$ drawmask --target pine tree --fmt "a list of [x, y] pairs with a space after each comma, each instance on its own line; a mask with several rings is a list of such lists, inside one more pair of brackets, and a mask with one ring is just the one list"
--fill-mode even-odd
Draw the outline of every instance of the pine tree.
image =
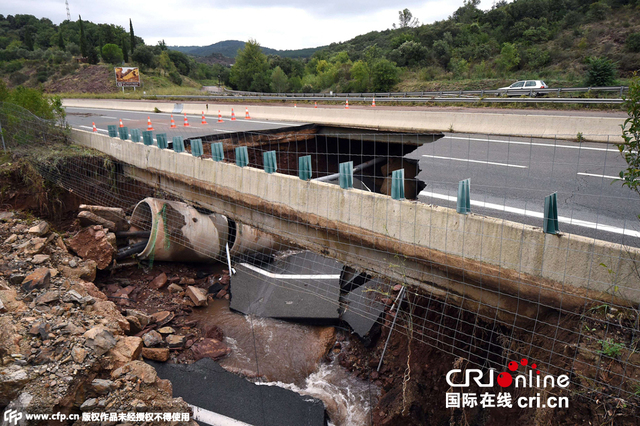
[[65, 50], [65, 45], [63, 37], [62, 30], [60, 30], [58, 36], [58, 46], [62, 52], [63, 51]]
[[135, 37], [131, 19], [130, 20], [130, 50], [132, 54], [135, 48]]
[[88, 57], [88, 48], [85, 36], [83, 22], [81, 17], [79, 14], [80, 39], [80, 45], [81, 55], [84, 57]]

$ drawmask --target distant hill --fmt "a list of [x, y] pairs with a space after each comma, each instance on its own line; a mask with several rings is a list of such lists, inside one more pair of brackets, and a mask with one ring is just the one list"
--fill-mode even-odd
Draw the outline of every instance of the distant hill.
[[[226, 40], [207, 46], [168, 46], [169, 49], [179, 51], [186, 54], [197, 56], [209, 56], [213, 54], [220, 54], [229, 58], [235, 58], [238, 50], [244, 48], [245, 42], [237, 40]], [[324, 47], [320, 47], [294, 50], [278, 50], [265, 47], [260, 47], [265, 55], [277, 55], [282, 57], [297, 58], [307, 58], [317, 51]]]

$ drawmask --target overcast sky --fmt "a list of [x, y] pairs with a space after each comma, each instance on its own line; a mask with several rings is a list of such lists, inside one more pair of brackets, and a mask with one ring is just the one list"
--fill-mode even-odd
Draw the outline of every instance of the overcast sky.
[[[262, 46], [281, 50], [315, 47], [348, 40], [360, 34], [388, 29], [398, 22], [398, 11], [407, 8], [424, 24], [447, 18], [463, 4], [463, 0], [433, 0], [423, 1], [411, 0], [395, 3], [384, 0], [282, 0], [269, 1], [249, 0], [139, 0], [127, 3], [102, 0], [69, 0], [69, 7], [72, 20], [77, 20], [79, 14], [84, 19], [96, 23], [110, 23], [122, 26], [128, 31], [129, 17], [133, 23], [135, 34], [143, 38], [147, 44], [155, 44], [163, 38], [167, 45], [189, 45], [204, 46], [226, 40], [241, 40], [256, 39]], [[31, 14], [39, 18], [47, 17], [57, 24], [66, 19], [65, 0], [2, 0], [0, 11], [2, 15]], [[494, 0], [482, 0], [480, 8], [486, 11], [492, 7]]]

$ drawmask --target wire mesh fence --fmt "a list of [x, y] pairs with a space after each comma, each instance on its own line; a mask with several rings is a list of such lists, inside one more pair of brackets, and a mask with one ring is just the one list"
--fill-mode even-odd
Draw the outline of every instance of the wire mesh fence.
[[[208, 131], [202, 128], [171, 128], [156, 131], [134, 143], [130, 130], [111, 138], [99, 132], [72, 131], [74, 142], [100, 150], [101, 154], [87, 152], [55, 162], [49, 158], [36, 165], [43, 176], [93, 204], [123, 208], [131, 217], [132, 230], [143, 233], [128, 239], [126, 249], [147, 260], [210, 258], [228, 262], [247, 282], [266, 283], [269, 291], [287, 295], [276, 307], [286, 314], [289, 305], [323, 307], [338, 319], [348, 313], [404, 335], [464, 360], [482, 370], [504, 370], [509, 360], [527, 358], [542, 375], [569, 375], [571, 393], [592, 399], [618, 398], [637, 406], [640, 387], [639, 321], [640, 317], [640, 232], [638, 195], [614, 181], [625, 165], [615, 145], [560, 140], [452, 134], [409, 134], [342, 131], [309, 126], [261, 131]], [[557, 217], [545, 212], [545, 196], [557, 194]], [[247, 313], [261, 314], [257, 301], [266, 297], [253, 290]], [[543, 233], [544, 220], [556, 221], [557, 234]], [[26, 118], [21, 132], [35, 127]], [[470, 211], [457, 209], [463, 197]], [[468, 179], [467, 191], [460, 191], [460, 182]], [[166, 149], [158, 149], [158, 140], [167, 140]], [[43, 130], [32, 143], [49, 136]]]

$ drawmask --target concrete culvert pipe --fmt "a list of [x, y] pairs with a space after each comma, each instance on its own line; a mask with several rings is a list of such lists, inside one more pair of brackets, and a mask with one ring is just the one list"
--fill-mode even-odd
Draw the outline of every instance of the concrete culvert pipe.
[[144, 249], [137, 257], [143, 260], [152, 258], [157, 261], [208, 262], [226, 259], [226, 246], [228, 242], [232, 256], [262, 252], [271, 252], [276, 245], [272, 237], [249, 226], [236, 223], [219, 214], [204, 214], [185, 203], [152, 198], [146, 198], [138, 203], [132, 213], [130, 221], [132, 231], [150, 231], [150, 236]]

